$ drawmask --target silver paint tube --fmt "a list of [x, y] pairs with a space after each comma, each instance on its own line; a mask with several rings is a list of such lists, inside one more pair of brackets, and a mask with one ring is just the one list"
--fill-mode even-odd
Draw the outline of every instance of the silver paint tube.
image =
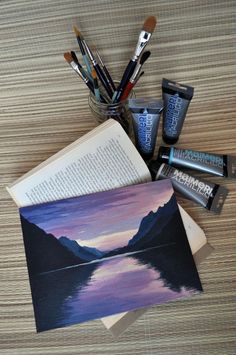
[[150, 159], [153, 155], [155, 147], [158, 128], [160, 119], [160, 114], [163, 109], [163, 102], [162, 100], [143, 98], [139, 98], [137, 99], [129, 99], [129, 108], [132, 114], [132, 119], [135, 138], [135, 144], [141, 156], [146, 160]]
[[194, 89], [190, 86], [179, 84], [175, 82], [166, 79], [162, 79], [162, 91], [164, 103], [163, 118], [163, 131], [162, 136], [165, 143], [170, 144], [174, 144], [178, 141], [183, 125], [188, 108], [190, 102], [194, 93]]
[[159, 149], [157, 159], [159, 162], [163, 162], [176, 167], [180, 167], [187, 168], [204, 172], [218, 176], [225, 177], [236, 178], [236, 157], [234, 156], [222, 155], [203, 152], [196, 151], [187, 149], [181, 149], [172, 147], [170, 148], [161, 146]]
[[160, 163], [157, 161], [150, 161], [149, 168], [155, 180], [167, 179], [168, 178], [171, 180], [174, 190], [178, 192], [187, 198], [199, 204], [205, 208], [216, 213], [220, 213], [222, 209], [225, 200], [228, 193], [227, 189], [217, 184], [215, 184], [205, 180], [201, 180], [184, 172], [164, 163]]

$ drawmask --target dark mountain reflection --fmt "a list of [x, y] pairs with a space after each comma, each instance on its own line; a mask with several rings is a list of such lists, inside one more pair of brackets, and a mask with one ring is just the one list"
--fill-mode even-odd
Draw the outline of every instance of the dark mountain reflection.
[[181, 248], [174, 244], [163, 247], [144, 251], [133, 254], [104, 259], [95, 263], [83, 265], [30, 277], [34, 304], [37, 330], [41, 331], [82, 322], [121, 312], [162, 303], [189, 296], [200, 291], [201, 287], [197, 272], [193, 272], [191, 261], [188, 257], [184, 257]]
[[197, 271], [194, 274], [193, 269], [192, 255], [187, 251], [183, 254], [183, 245], [174, 244], [169, 246], [164, 246], [160, 248], [155, 248], [149, 251], [148, 254], [144, 253], [133, 254], [132, 257], [138, 260], [139, 263], [145, 265], [150, 268], [152, 268], [159, 272], [164, 283], [167, 287], [174, 291], [178, 292], [184, 287], [187, 289], [194, 289], [200, 292], [202, 289], [199, 277]]
[[68, 298], [72, 298], [76, 294], [77, 294], [87, 286], [91, 280], [93, 274], [97, 267], [99, 266], [97, 262], [92, 264], [82, 265], [79, 267], [70, 268], [44, 274], [31, 276], [30, 281], [31, 285], [34, 308], [37, 330], [41, 331], [63, 326], [66, 325], [65, 315], [70, 311], [65, 309], [65, 302]]

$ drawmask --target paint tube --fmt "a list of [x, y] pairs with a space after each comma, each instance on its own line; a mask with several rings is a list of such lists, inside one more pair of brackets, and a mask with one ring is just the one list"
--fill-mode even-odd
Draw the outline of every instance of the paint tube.
[[194, 91], [192, 87], [185, 85], [180, 84], [163, 78], [162, 83], [162, 91], [164, 103], [163, 118], [163, 131], [162, 136], [165, 143], [169, 144], [173, 144], [177, 142], [182, 129], [185, 118], [188, 108], [190, 102], [192, 98]]
[[192, 169], [223, 177], [236, 178], [236, 156], [221, 155], [203, 152], [186, 149], [175, 148], [173, 147], [170, 148], [161, 146], [159, 149], [157, 159], [159, 162], [163, 162], [176, 167], [180, 167]]
[[163, 109], [163, 102], [162, 100], [143, 98], [139, 98], [135, 99], [129, 99], [129, 108], [132, 114], [132, 119], [135, 138], [135, 143], [138, 150], [141, 156], [146, 160], [152, 158], [154, 152], [156, 141], [157, 134], [160, 118], [160, 114]]
[[216, 213], [220, 213], [227, 195], [228, 191], [227, 189], [217, 184], [215, 184], [205, 180], [201, 180], [184, 172], [164, 163], [152, 160], [149, 165], [149, 168], [154, 179], [159, 180], [168, 178], [171, 180], [174, 190], [178, 192], [187, 198], [199, 204], [205, 208]]

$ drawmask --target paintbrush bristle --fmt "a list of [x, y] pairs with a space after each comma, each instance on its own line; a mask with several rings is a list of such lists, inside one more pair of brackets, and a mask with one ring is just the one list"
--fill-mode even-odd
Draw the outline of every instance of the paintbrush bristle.
[[77, 37], [80, 37], [80, 33], [76, 26], [73, 26], [73, 29]]
[[143, 28], [142, 29], [147, 32], [152, 33], [153, 33], [154, 30], [156, 26], [157, 21], [155, 16], [149, 16], [145, 21], [143, 25]]
[[94, 67], [91, 72], [92, 77], [93, 79], [97, 79], [96, 69], [95, 71]]
[[74, 60], [73, 59], [72, 55], [68, 52], [66, 53], [64, 53], [64, 57], [67, 62], [70, 63]]
[[78, 37], [82, 40], [83, 40], [83, 36], [81, 32], [80, 32], [76, 26], [73, 26], [73, 29], [77, 37]]
[[140, 64], [143, 65], [149, 57], [151, 54], [151, 52], [149, 51], [145, 51], [142, 55], [140, 59]]

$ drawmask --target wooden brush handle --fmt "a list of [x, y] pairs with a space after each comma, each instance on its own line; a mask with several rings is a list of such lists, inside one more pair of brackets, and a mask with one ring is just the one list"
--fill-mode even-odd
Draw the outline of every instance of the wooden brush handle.
[[121, 101], [127, 99], [130, 93], [130, 92], [132, 89], [134, 85], [134, 83], [132, 83], [129, 81], [122, 94], [120, 99]]

